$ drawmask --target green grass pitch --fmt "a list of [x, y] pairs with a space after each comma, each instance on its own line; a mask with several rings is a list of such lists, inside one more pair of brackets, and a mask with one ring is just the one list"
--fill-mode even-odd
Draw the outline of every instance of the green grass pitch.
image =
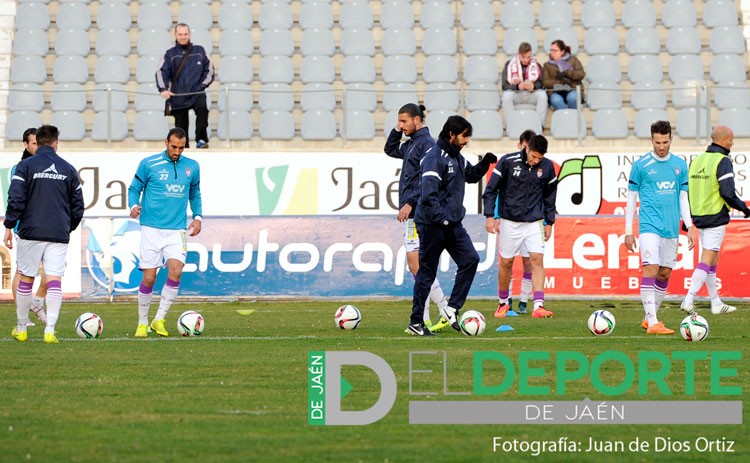
[[[411, 302], [345, 301], [360, 308], [364, 320], [354, 332], [335, 328], [332, 314], [342, 302], [181, 303], [174, 305], [167, 320], [170, 338], [133, 339], [136, 322], [136, 304], [64, 304], [58, 327], [59, 345], [43, 345], [41, 325], [29, 329], [30, 342], [18, 343], [8, 336], [16, 321], [13, 305], [0, 305], [0, 462], [169, 462], [174, 461], [237, 462], [526, 462], [750, 462], [748, 385], [750, 381], [748, 333], [749, 305], [741, 302], [736, 313], [713, 317], [704, 305], [697, 307], [710, 323], [710, 337], [702, 343], [685, 343], [678, 333], [666, 337], [647, 336], [639, 325], [643, 313], [636, 301], [550, 300], [555, 318], [535, 321], [528, 315], [502, 321], [516, 328], [511, 334], [494, 332], [500, 321], [491, 318], [496, 302], [471, 300], [464, 307], [478, 309], [488, 316], [488, 329], [482, 337], [468, 338], [450, 330], [434, 338], [415, 338], [404, 334]], [[461, 400], [454, 397], [409, 397], [409, 352], [436, 351], [441, 355], [420, 358], [418, 368], [443, 372], [442, 351], [447, 352], [447, 386], [441, 374], [419, 376], [412, 386], [419, 390], [470, 390], [472, 385], [472, 356], [474, 351], [498, 351], [516, 359], [519, 351], [579, 351], [591, 358], [606, 350], [620, 350], [635, 360], [638, 351], [741, 351], [737, 377], [725, 380], [726, 385], [745, 387], [742, 396], [711, 397], [707, 363], [697, 364], [695, 395], [686, 395], [680, 380], [681, 365], [675, 365], [668, 384], [674, 395], [665, 397], [653, 386], [644, 397], [634, 388], [619, 397], [602, 397], [586, 379], [569, 383], [565, 397], [555, 395], [553, 372], [532, 382], [553, 387], [552, 396], [519, 396], [517, 383], [502, 397], [471, 397], [475, 400], [580, 400], [588, 395], [595, 400], [742, 400], [743, 425], [409, 425], [408, 400]], [[381, 421], [365, 426], [311, 426], [307, 424], [308, 351], [369, 351], [388, 361], [398, 381], [398, 396], [392, 410]], [[698, 438], [734, 440], [733, 452], [665, 451], [661, 452], [557, 453], [492, 452], [495, 435], [507, 440], [556, 440], [564, 435], [573, 440], [652, 440], [656, 436], [692, 443]], [[376, 374], [363, 367], [346, 367], [343, 373], [354, 389], [342, 401], [342, 408], [365, 410], [377, 400], [379, 389]], [[84, 311], [96, 311], [105, 322], [100, 340], [78, 340], [73, 329], [74, 319]], [[585, 321], [595, 308], [607, 308], [618, 318], [613, 335], [597, 339], [588, 332]], [[199, 309], [206, 318], [206, 330], [201, 337], [181, 338], [176, 331], [176, 320], [181, 311]], [[676, 330], [683, 316], [674, 300], [660, 309], [660, 319]], [[614, 381], [624, 373], [615, 367], [607, 373]], [[252, 315], [241, 315], [237, 310], [253, 310]]]

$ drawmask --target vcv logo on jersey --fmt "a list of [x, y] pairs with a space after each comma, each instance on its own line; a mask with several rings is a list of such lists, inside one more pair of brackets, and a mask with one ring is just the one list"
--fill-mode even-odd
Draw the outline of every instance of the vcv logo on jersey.
[[174, 184], [166, 184], [165, 186], [168, 192], [175, 193], [183, 193], [185, 188], [185, 186], [184, 185]]
[[661, 182], [657, 182], [656, 184], [658, 189], [661, 190], [673, 190], [675, 186], [675, 182], [673, 181], [663, 181]]
[[314, 168], [291, 169], [288, 165], [256, 168], [255, 173], [259, 215], [309, 215], [318, 213], [318, 170]]
[[83, 226], [89, 231], [86, 255], [86, 263], [89, 273], [97, 284], [111, 291], [130, 292], [138, 290], [141, 279], [141, 273], [138, 269], [141, 231], [140, 225], [136, 220], [119, 218], [102, 218], [98, 219], [86, 219]]

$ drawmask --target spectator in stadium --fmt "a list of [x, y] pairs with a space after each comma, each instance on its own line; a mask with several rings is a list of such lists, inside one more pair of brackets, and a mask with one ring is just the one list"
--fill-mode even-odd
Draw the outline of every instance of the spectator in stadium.
[[[180, 128], [189, 135], [189, 110], [194, 110], [196, 117], [196, 149], [208, 148], [208, 111], [205, 90], [214, 80], [214, 67], [209, 57], [202, 46], [193, 44], [190, 40], [191, 35], [189, 25], [182, 23], [175, 25], [175, 34], [176, 42], [175, 46], [167, 50], [156, 73], [156, 84], [161, 96], [166, 100], [171, 112], [175, 119], [175, 126]], [[189, 148], [189, 138], [186, 138], [185, 148]]]
[[639, 243], [642, 265], [640, 292], [646, 318], [642, 323], [648, 334], [665, 335], [674, 333], [674, 330], [668, 328], [657, 319], [658, 310], [666, 294], [669, 278], [676, 263], [678, 252], [678, 240], [681, 217], [688, 230], [688, 242], [691, 250], [694, 245], [695, 230], [690, 215], [688, 200], [688, 170], [686, 162], [680, 158], [671, 154], [670, 149], [672, 139], [671, 124], [667, 121], [656, 121], [651, 126], [652, 151], [644, 155], [632, 165], [629, 179], [626, 212], [624, 244], [628, 251], [637, 252], [633, 226], [637, 200], [639, 204]]
[[558, 39], [550, 43], [550, 60], [544, 64], [542, 72], [542, 81], [549, 97], [549, 104], [556, 110], [570, 108], [574, 110], [577, 106], [576, 97], [577, 99], [576, 86], [582, 86], [582, 81], [586, 75], [582, 65], [578, 59], [571, 54], [571, 49], [563, 41]]
[[488, 219], [488, 227], [497, 207], [497, 214], [501, 219], [498, 229], [500, 237], [499, 304], [494, 315], [497, 319], [505, 317], [510, 307], [508, 303], [510, 278], [514, 259], [524, 248], [529, 254], [534, 306], [532, 318], [548, 318], [554, 316], [553, 312], [546, 309], [544, 305], [544, 274], [543, 259], [545, 243], [550, 237], [555, 220], [556, 208], [557, 179], [553, 163], [544, 157], [548, 148], [548, 141], [543, 135], [534, 135], [529, 140], [527, 148], [515, 153], [510, 153], [503, 156], [496, 167], [483, 195], [485, 215]]
[[[435, 145], [435, 141], [430, 134], [428, 126], [423, 125], [425, 120], [424, 106], [408, 103], [400, 108], [396, 127], [391, 130], [384, 147], [385, 152], [388, 156], [403, 160], [399, 181], [399, 210], [396, 219], [403, 224], [403, 236], [408, 268], [415, 277], [419, 268], [419, 247], [420, 241], [414, 221], [415, 210], [420, 194], [420, 164], [427, 151]], [[426, 302], [423, 317], [425, 324], [431, 331], [436, 332], [442, 331], [448, 324], [447, 320], [442, 318], [433, 326], [430, 318], [429, 307], [429, 299], [433, 301], [439, 306], [448, 304], [437, 277], [430, 288], [429, 298]], [[404, 143], [400, 143], [403, 136], [409, 137]]]
[[20, 163], [13, 177], [8, 194], [8, 204], [4, 224], [6, 229], [4, 243], [11, 250], [13, 245], [13, 228], [18, 224], [17, 243], [17, 265], [20, 276], [16, 299], [17, 326], [11, 333], [12, 337], [21, 342], [28, 341], [27, 326], [32, 298], [32, 288], [42, 262], [47, 276], [47, 319], [43, 339], [46, 344], [58, 343], [55, 333], [55, 327], [59, 317], [63, 298], [60, 282], [65, 271], [67, 250], [71, 232], [76, 229], [83, 217], [84, 209], [82, 190], [76, 169], [57, 154], [59, 130], [52, 125], [43, 125], [37, 129], [36, 140], [39, 146], [35, 155]]
[[[47, 290], [46, 286], [47, 280], [42, 267], [40, 269], [40, 284], [35, 295], [32, 298], [30, 309], [39, 319], [42, 323], [46, 324], [46, 315], [44, 311], [44, 307]], [[24, 131], [22, 139], [24, 144], [24, 150], [22, 154], [21, 162], [31, 157], [36, 153], [38, 146], [36, 140], [37, 128], [29, 128]], [[16, 301], [16, 297], [21, 275], [17, 268], [12, 281], [12, 293], [14, 302]], [[18, 164], [11, 169], [10, 176], [12, 178], [18, 166]], [[27, 326], [34, 326], [34, 322], [28, 321]], [[18, 224], [13, 231], [17, 236]]]
[[[166, 265], [168, 274], [161, 292], [159, 307], [149, 327], [158, 335], [166, 337], [165, 318], [178, 293], [182, 273], [187, 253], [187, 236], [194, 236], [201, 232], [202, 214], [202, 202], [200, 188], [200, 168], [198, 162], [181, 155], [186, 147], [187, 136], [180, 127], [169, 130], [165, 143], [166, 148], [163, 152], [146, 157], [140, 163], [128, 190], [128, 202], [131, 218], [140, 218], [141, 230], [140, 265], [143, 275], [138, 294], [138, 325], [134, 336], [139, 338], [148, 336], [148, 320], [151, 300], [158, 269]], [[188, 201], [192, 212], [192, 221], [185, 230]], [[161, 175], [164, 169], [169, 171], [166, 181]]]
[[682, 310], [690, 314], [694, 313], [694, 298], [705, 283], [711, 300], [711, 314], [721, 314], [734, 312], [737, 308], [724, 303], [718, 295], [716, 275], [719, 253], [730, 217], [730, 208], [743, 212], [745, 218], [750, 217], [750, 208], [736, 195], [733, 167], [729, 154], [734, 142], [734, 134], [730, 128], [721, 125], [714, 128], [711, 134], [712, 143], [708, 147], [705, 152], [692, 161], [689, 168], [688, 195], [693, 224], [697, 228], [701, 247], [700, 262], [693, 272], [688, 293], [681, 305]]
[[[496, 185], [500, 178], [500, 172], [496, 169], [493, 170], [483, 196], [483, 202], [490, 204], [495, 204], [491, 211], [485, 211], [486, 221], [486, 229], [488, 233], [494, 234], [500, 231], [500, 217], [499, 213], [500, 205], [498, 193]], [[520, 300], [518, 306], [518, 314], [527, 314], [527, 304], [532, 288], [532, 268], [528, 250], [522, 245], [518, 253], [522, 256], [523, 272], [521, 285]], [[511, 272], [509, 285], [507, 290], [503, 291], [500, 285], [500, 277], [502, 269], [501, 260], [498, 258], [498, 299], [506, 298], [508, 306], [506, 316], [513, 316], [517, 314], [513, 310], [510, 294], [513, 284], [513, 277]], [[529, 129], [521, 133], [517, 146], [519, 151], [511, 154], [519, 154], [523, 153], [522, 156], [526, 156], [529, 141], [536, 133]], [[500, 256], [500, 248], [498, 245], [498, 256]]]
[[516, 104], [535, 104], [542, 128], [544, 126], [548, 107], [547, 94], [543, 88], [542, 73], [542, 68], [532, 55], [532, 48], [530, 44], [522, 41], [519, 45], [518, 54], [510, 58], [505, 64], [502, 76], [502, 107], [506, 121], [510, 119], [510, 115], [513, 111]]
[[463, 205], [465, 189], [465, 183], [478, 183], [492, 164], [498, 160], [494, 154], [488, 152], [477, 165], [473, 165], [461, 155], [462, 148], [468, 143], [472, 133], [472, 125], [461, 116], [453, 115], [447, 119], [435, 145], [426, 152], [421, 165], [421, 191], [414, 218], [420, 239], [419, 266], [414, 284], [412, 314], [407, 330], [413, 335], [420, 336], [435, 335], [424, 325], [423, 312], [432, 285], [436, 278], [440, 256], [445, 249], [457, 265], [456, 279], [447, 306], [439, 307], [441, 314], [455, 330], [460, 331], [457, 316], [467, 297], [479, 263], [479, 257], [469, 236], [462, 223], [466, 211]]

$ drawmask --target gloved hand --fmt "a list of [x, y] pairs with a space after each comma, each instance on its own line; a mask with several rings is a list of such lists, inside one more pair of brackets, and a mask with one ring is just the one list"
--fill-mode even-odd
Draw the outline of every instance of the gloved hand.
[[745, 219], [746, 218], [750, 217], [750, 212], [746, 212], [744, 215]]
[[490, 152], [487, 152], [482, 159], [481, 162], [483, 165], [488, 166], [492, 164], [497, 162], [498, 160], [496, 155]]

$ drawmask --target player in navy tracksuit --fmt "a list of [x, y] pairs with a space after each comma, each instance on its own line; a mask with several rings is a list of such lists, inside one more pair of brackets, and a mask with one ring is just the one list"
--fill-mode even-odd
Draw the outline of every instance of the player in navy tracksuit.
[[493, 153], [487, 153], [478, 165], [472, 165], [459, 152], [468, 142], [472, 134], [472, 125], [461, 116], [454, 115], [448, 118], [440, 134], [436, 145], [426, 153], [421, 166], [421, 193], [414, 218], [420, 238], [419, 267], [415, 281], [411, 319], [407, 328], [412, 335], [427, 336], [434, 334], [423, 323], [424, 306], [437, 272], [440, 256], [446, 249], [457, 265], [456, 279], [447, 306], [441, 309], [441, 315], [446, 318], [454, 329], [460, 330], [457, 320], [457, 316], [467, 297], [479, 262], [479, 257], [469, 236], [462, 223], [466, 211], [463, 205], [465, 188], [465, 183], [478, 183], [497, 158]]

